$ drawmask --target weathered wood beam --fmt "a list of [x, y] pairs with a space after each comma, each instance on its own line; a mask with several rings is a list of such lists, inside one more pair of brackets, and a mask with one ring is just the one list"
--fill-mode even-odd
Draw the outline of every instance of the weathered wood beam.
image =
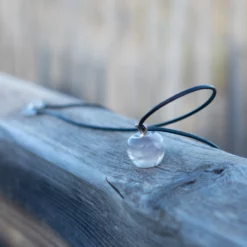
[[0, 246], [3, 247], [64, 247], [68, 247], [68, 245], [45, 225], [45, 224], [32, 218], [18, 207], [6, 201], [5, 198], [0, 197]]
[[[247, 195], [246, 191], [247, 177], [247, 160], [187, 139], [164, 134], [166, 155], [161, 165], [151, 169], [139, 169], [131, 164], [126, 154], [126, 140], [130, 134], [104, 132], [79, 128], [47, 116], [40, 116], [29, 118], [22, 116], [21, 109], [32, 100], [43, 99], [52, 103], [77, 101], [76, 99], [29, 84], [7, 75], [1, 74], [0, 79], [0, 195], [52, 229], [72, 246], [97, 246], [138, 247], [153, 246], [247, 246]], [[65, 113], [78, 120], [107, 125], [122, 126], [131, 126], [133, 121], [105, 110], [104, 109], [67, 109]]]

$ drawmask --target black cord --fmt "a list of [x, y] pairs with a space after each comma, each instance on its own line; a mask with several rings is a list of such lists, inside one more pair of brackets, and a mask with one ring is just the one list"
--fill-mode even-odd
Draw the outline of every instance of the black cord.
[[[210, 85], [200, 85], [188, 89], [171, 97], [160, 103], [154, 107], [144, 115], [136, 126], [136, 128], [124, 128], [108, 127], [100, 126], [79, 122], [68, 117], [53, 110], [56, 110], [74, 107], [95, 107], [104, 109], [108, 109], [98, 104], [80, 103], [75, 103], [60, 105], [45, 104], [41, 107], [37, 107], [33, 106], [36, 114], [45, 114], [50, 116], [55, 117], [69, 123], [80, 127], [93, 129], [96, 130], [108, 131], [127, 132], [132, 132], [138, 130], [144, 134], [147, 130], [154, 131], [165, 132], [177, 135], [183, 136], [194, 139], [215, 148], [219, 149], [219, 147], [213, 143], [208, 140], [198, 136], [185, 132], [172, 129], [164, 128], [160, 127], [165, 126], [183, 120], [197, 113], [207, 107], [214, 99], [217, 93], [216, 89]], [[174, 101], [187, 95], [200, 90], [208, 90], [212, 91], [212, 95], [210, 97], [207, 101], [197, 108], [188, 113], [171, 120], [157, 124], [146, 127], [144, 123], [149, 117], [161, 108]]]

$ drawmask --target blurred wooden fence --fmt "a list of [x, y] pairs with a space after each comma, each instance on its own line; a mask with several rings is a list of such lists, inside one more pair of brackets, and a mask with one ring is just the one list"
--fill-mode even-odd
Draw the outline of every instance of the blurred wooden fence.
[[[219, 90], [219, 95], [215, 103], [202, 113], [180, 124], [175, 125], [175, 127], [210, 138], [226, 149], [240, 155], [247, 155], [245, 147], [247, 141], [245, 105], [246, 85], [247, 19], [247, 0], [134, 0], [128, 1], [106, 0], [54, 0], [50, 1], [44, 0], [0, 0], [0, 70], [83, 98], [91, 102], [100, 102], [119, 112], [132, 117], [138, 117], [155, 104], [165, 98], [187, 87], [200, 84], [214, 84]], [[157, 121], [173, 117], [192, 108], [201, 102], [206, 97], [200, 93], [167, 108], [153, 118]]]

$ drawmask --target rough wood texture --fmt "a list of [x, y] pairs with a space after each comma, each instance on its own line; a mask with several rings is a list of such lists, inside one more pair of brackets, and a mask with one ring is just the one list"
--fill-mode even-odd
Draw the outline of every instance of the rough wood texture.
[[0, 197], [0, 246], [3, 247], [69, 247], [57, 235], [41, 222], [35, 220], [15, 206], [13, 206], [13, 203], [8, 203], [4, 198]]
[[[1, 117], [0, 126], [0, 191], [3, 196], [50, 227], [72, 246], [99, 247], [125, 247], [186, 246], [190, 247], [223, 246], [247, 246], [247, 195], [246, 190], [247, 160], [187, 139], [165, 134], [166, 155], [161, 165], [151, 169], [138, 169], [129, 161], [125, 152], [126, 142], [129, 134], [117, 133], [110, 133], [79, 128], [47, 116], [25, 118], [19, 112], [30, 101], [42, 98], [49, 102], [70, 102], [76, 100], [29, 84], [2, 74], [0, 80]], [[89, 109], [74, 109], [65, 112], [75, 118], [94, 123], [106, 124], [127, 126], [135, 122], [105, 110]]]

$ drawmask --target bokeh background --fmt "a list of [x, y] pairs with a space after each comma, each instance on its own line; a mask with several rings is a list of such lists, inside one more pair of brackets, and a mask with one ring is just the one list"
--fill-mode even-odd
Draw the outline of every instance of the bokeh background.
[[[138, 118], [156, 103], [188, 87], [201, 84], [214, 84], [218, 89], [218, 97], [214, 103], [203, 112], [185, 121], [174, 125], [174, 127], [209, 138], [226, 150], [247, 157], [246, 107], [247, 51], [247, 0], [58, 0], [0, 0], [0, 71], [12, 74], [19, 77], [84, 99], [90, 102], [98, 102], [130, 117]], [[191, 109], [202, 102], [208, 95], [204, 93], [198, 93], [171, 105], [154, 116], [152, 122], [168, 119]]]

